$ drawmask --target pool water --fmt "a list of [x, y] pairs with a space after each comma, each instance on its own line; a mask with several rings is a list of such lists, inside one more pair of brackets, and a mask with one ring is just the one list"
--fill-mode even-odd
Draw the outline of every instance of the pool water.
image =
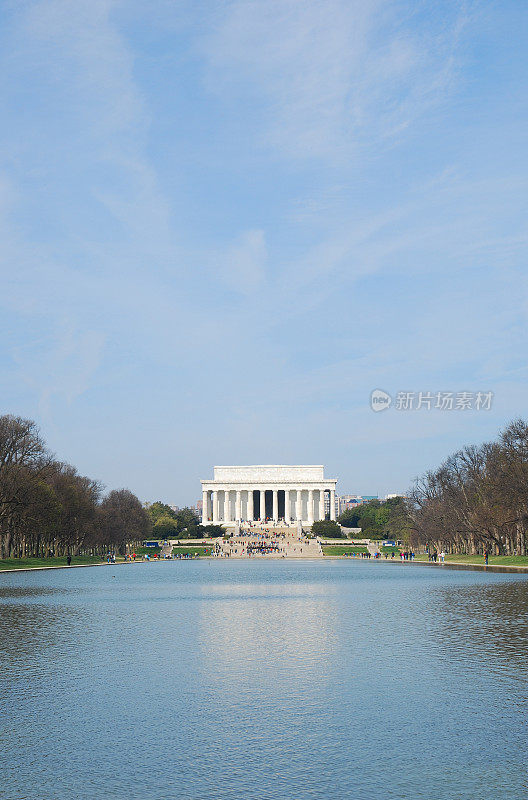
[[435, 800], [518, 800], [526, 795], [528, 656], [528, 576], [349, 559], [323, 561], [184, 561], [0, 574], [0, 744], [2, 800], [279, 800], [390, 799]]

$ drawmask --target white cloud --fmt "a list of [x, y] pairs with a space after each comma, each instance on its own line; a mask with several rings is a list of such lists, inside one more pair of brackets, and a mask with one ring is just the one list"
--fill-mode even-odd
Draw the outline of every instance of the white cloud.
[[232, 0], [218, 17], [213, 31], [205, 39], [203, 47], [211, 66], [209, 85], [220, 93], [240, 93], [263, 100], [266, 106], [264, 139], [290, 157], [348, 158], [361, 147], [394, 138], [431, 104], [440, 99], [449, 83], [454, 64], [454, 48], [466, 12], [458, 3], [446, 2], [436, 24], [422, 22], [401, 5], [384, 0], [249, 0]]

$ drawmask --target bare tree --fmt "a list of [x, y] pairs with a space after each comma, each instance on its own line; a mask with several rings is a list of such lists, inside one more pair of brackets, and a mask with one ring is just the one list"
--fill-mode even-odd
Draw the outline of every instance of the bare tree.
[[420, 542], [456, 552], [474, 553], [489, 549], [496, 553], [510, 553], [525, 554], [527, 549], [528, 521], [528, 425], [521, 420], [516, 420], [501, 433], [498, 441], [477, 446], [468, 446], [448, 457], [438, 469], [427, 473], [416, 481], [410, 494], [410, 511], [416, 536]]
[[73, 466], [55, 460], [47, 449], [35, 422], [6, 414], [0, 417], [0, 558], [13, 557], [62, 555], [88, 552], [100, 554], [110, 543], [123, 549], [128, 537], [135, 542], [149, 532], [149, 519], [140, 502], [132, 493], [125, 490], [111, 492], [101, 504], [101, 486], [96, 480], [80, 475]]
[[99, 525], [100, 533], [105, 545], [114, 546], [124, 555], [127, 542], [138, 543], [149, 535], [151, 528], [151, 522], [149, 516], [136, 496], [126, 489], [111, 491], [103, 500], [99, 508]]

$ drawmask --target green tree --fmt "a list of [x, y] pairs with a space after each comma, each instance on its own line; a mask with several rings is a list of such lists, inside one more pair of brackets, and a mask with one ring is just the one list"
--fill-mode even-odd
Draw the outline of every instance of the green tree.
[[352, 509], [347, 509], [339, 516], [338, 521], [342, 526], [349, 528], [356, 528], [361, 527], [360, 522], [361, 515], [358, 508], [350, 508]]
[[402, 496], [388, 499], [386, 505], [389, 511], [389, 516], [386, 528], [389, 538], [396, 539], [400, 539], [409, 543], [413, 528], [413, 524], [407, 501]]
[[176, 520], [177, 520], [180, 533], [180, 538], [200, 538], [202, 535], [200, 523], [199, 519], [195, 512], [191, 509], [186, 507], [178, 511], [175, 515]]
[[210, 525], [201, 526], [199, 531], [200, 535], [204, 538], [214, 538], [222, 536], [226, 532], [222, 525], [218, 525], [208, 524]]
[[146, 510], [151, 518], [153, 524], [155, 524], [159, 518], [164, 517], [169, 517], [176, 520], [176, 512], [169, 506], [165, 504], [160, 501], [157, 501], [147, 506]]
[[175, 538], [179, 538], [180, 528], [178, 520], [166, 515], [158, 518], [154, 525], [153, 530], [154, 537], [160, 539]]
[[389, 512], [386, 507], [386, 504], [375, 499], [361, 505], [354, 509], [358, 516], [356, 527], [362, 528], [362, 534], [365, 538], [380, 539], [384, 538], [389, 517]]
[[326, 538], [346, 538], [346, 536], [341, 529], [337, 522], [330, 520], [320, 520], [314, 522], [311, 529], [312, 535], [319, 536]]

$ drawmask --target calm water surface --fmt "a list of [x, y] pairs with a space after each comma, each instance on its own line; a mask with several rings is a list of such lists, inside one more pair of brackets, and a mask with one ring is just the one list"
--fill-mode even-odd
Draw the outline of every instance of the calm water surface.
[[183, 561], [0, 575], [0, 747], [2, 800], [265, 800], [294, 799], [517, 800], [526, 796], [528, 589], [527, 576], [432, 568], [425, 566], [345, 561], [311, 562], [284, 561], [190, 562]]

